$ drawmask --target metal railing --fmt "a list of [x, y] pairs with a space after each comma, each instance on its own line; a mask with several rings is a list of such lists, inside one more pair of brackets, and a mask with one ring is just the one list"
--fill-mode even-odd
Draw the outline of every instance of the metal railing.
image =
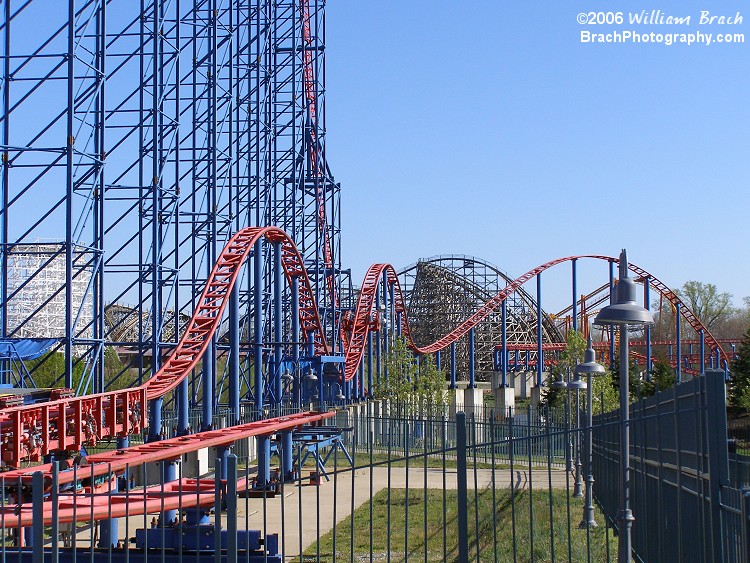
[[[0, 479], [0, 520], [4, 533], [0, 539], [1, 561], [209, 561], [214, 562], [401, 561], [541, 561], [596, 562], [616, 560], [618, 416], [616, 412], [598, 415], [593, 427], [595, 492], [601, 507], [591, 507], [598, 526], [589, 526], [581, 492], [588, 467], [579, 447], [589, 429], [577, 427], [569, 411], [525, 408], [502, 417], [461, 413], [422, 414], [373, 402], [340, 410], [326, 427], [295, 431], [291, 451], [279, 435], [272, 443], [272, 479], [259, 483], [253, 444], [238, 445], [226, 459], [214, 449], [195, 456], [211, 457], [211, 464], [189, 459], [161, 463], [147, 470], [130, 466], [123, 476], [88, 477], [86, 465], [46, 477], [36, 473], [33, 484]], [[635, 558], [639, 561], [748, 561], [750, 492], [730, 486], [726, 449], [726, 422], [722, 419], [723, 383], [708, 375], [632, 405], [632, 472]]]
[[[746, 532], [748, 525], [745, 493], [736, 487], [737, 479], [730, 481], [727, 432], [724, 373], [709, 371], [706, 376], [698, 377], [630, 405], [631, 459], [631, 494], [634, 517], [633, 536], [634, 557], [639, 561], [670, 561], [693, 562], [748, 561], [750, 545]], [[619, 461], [619, 413], [614, 411], [595, 416], [593, 428], [595, 495], [608, 521], [617, 528], [619, 506], [618, 473]]]

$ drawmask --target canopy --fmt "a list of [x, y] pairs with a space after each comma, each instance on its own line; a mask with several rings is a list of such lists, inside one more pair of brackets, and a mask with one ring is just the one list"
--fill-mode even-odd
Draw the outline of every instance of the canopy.
[[35, 359], [43, 355], [51, 349], [60, 339], [0, 339], [0, 360], [7, 359], [15, 359], [28, 360]]

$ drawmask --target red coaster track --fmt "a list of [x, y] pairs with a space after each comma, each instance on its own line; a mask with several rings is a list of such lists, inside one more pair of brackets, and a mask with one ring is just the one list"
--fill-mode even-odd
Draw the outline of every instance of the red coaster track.
[[55, 451], [77, 451], [104, 438], [127, 435], [138, 432], [146, 426], [146, 403], [174, 389], [198, 363], [219, 326], [223, 312], [242, 265], [252, 251], [256, 242], [262, 239], [282, 244], [282, 268], [288, 281], [298, 277], [300, 327], [307, 340], [312, 339], [316, 355], [329, 353], [310, 282], [301, 257], [295, 245], [283, 231], [275, 227], [254, 227], [241, 230], [230, 239], [215, 264], [193, 314], [180, 341], [161, 369], [142, 385], [131, 389], [56, 400], [41, 404], [7, 408], [0, 412], [0, 454], [4, 462], [16, 467], [21, 460], [38, 461], [45, 455]]
[[[241, 230], [233, 236], [223, 250], [213, 269], [183, 336], [163, 367], [141, 386], [131, 389], [86, 396], [61, 399], [42, 404], [7, 408], [0, 412], [0, 430], [3, 436], [0, 445], [0, 456], [10, 465], [18, 465], [20, 460], [38, 461], [46, 454], [59, 450], [74, 451], [107, 437], [123, 436], [140, 431], [146, 424], [146, 403], [174, 389], [200, 360], [216, 331], [241, 267], [259, 240], [282, 244], [282, 268], [288, 283], [296, 277], [299, 282], [299, 311], [300, 327], [306, 340], [313, 343], [316, 355], [325, 355], [330, 353], [324, 334], [310, 282], [301, 257], [294, 244], [284, 231], [275, 227], [254, 227]], [[583, 255], [554, 260], [531, 270], [508, 285], [452, 331], [432, 344], [418, 347], [411, 338], [404, 299], [395, 270], [389, 264], [376, 264], [370, 267], [363, 282], [355, 314], [347, 326], [345, 377], [347, 381], [353, 378], [361, 361], [368, 332], [376, 328], [375, 296], [384, 273], [388, 285], [393, 287], [395, 313], [401, 313], [401, 329], [412, 349], [419, 353], [432, 353], [444, 348], [465, 335], [525, 282], [552, 266], [578, 258], [590, 258], [618, 263], [616, 258], [594, 255]], [[696, 332], [703, 330], [708, 347], [713, 351], [721, 348], [720, 344], [669, 288], [642, 268], [631, 264], [628, 269], [645, 278], [674, 304], [681, 303], [683, 315]]]
[[[409, 345], [415, 352], [423, 354], [437, 352], [464, 336], [490, 313], [499, 307], [503, 301], [525, 283], [540, 273], [556, 265], [573, 260], [587, 258], [619, 263], [619, 259], [600, 255], [580, 255], [562, 258], [548, 262], [527, 272], [509, 284], [452, 331], [436, 341], [426, 346], [417, 346], [411, 338], [403, 295], [394, 268], [387, 264], [375, 264], [368, 269], [362, 286], [356, 311], [351, 328], [351, 333], [346, 350], [345, 379], [350, 380], [354, 377], [361, 361], [368, 332], [375, 329], [374, 316], [375, 297], [380, 279], [385, 271], [388, 284], [394, 287], [394, 311], [401, 314], [401, 329]], [[662, 282], [645, 270], [631, 263], [629, 269], [644, 279], [648, 278], [651, 286], [655, 288], [674, 305], [680, 304], [683, 316], [697, 333], [704, 331], [706, 344], [711, 351], [720, 350], [723, 357], [727, 357], [720, 344], [679, 297]]]

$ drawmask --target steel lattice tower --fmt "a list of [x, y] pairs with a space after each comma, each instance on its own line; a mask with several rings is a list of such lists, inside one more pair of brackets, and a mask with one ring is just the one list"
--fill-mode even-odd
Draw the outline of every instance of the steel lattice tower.
[[[250, 225], [277, 225], [288, 232], [304, 255], [329, 339], [340, 349], [338, 325], [340, 314], [340, 192], [325, 159], [324, 0], [70, 0], [66, 2], [1, 0], [2, 69], [0, 130], [3, 162], [0, 222], [0, 316], [2, 337], [15, 338], [22, 332], [7, 315], [24, 288], [10, 285], [7, 274], [15, 250], [39, 240], [65, 258], [66, 274], [52, 293], [65, 295], [65, 325], [58, 348], [68, 366], [60, 381], [72, 387], [74, 371], [83, 372], [78, 391], [83, 394], [148, 378], [177, 340], [221, 248], [233, 232]], [[243, 273], [239, 297], [243, 392], [251, 398], [252, 368], [257, 362], [270, 377], [269, 358], [277, 344], [269, 322], [254, 323], [256, 309], [265, 320], [273, 302], [274, 249], [258, 247], [251, 265]], [[189, 395], [198, 402], [202, 386], [222, 391], [227, 362], [215, 359], [228, 351], [228, 325], [214, 341], [215, 353], [209, 355], [190, 383]], [[130, 358], [130, 367], [105, 377], [105, 351], [111, 348]], [[291, 311], [289, 290], [284, 288], [285, 342], [299, 341], [299, 336], [289, 336]], [[73, 299], [73, 280], [87, 278], [86, 299]], [[44, 275], [45, 261], [27, 275], [29, 281]]]

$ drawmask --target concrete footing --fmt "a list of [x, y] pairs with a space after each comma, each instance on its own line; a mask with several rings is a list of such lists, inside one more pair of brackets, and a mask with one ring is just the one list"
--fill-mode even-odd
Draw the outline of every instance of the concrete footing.
[[483, 389], [475, 388], [466, 388], [464, 391], [464, 411], [469, 415], [473, 414], [476, 420], [481, 420], [484, 416], [484, 412], [483, 408], [484, 404], [484, 393]]
[[505, 417], [514, 414], [515, 408], [515, 391], [513, 387], [499, 387], [493, 388], [494, 402], [494, 409], [496, 416]]

